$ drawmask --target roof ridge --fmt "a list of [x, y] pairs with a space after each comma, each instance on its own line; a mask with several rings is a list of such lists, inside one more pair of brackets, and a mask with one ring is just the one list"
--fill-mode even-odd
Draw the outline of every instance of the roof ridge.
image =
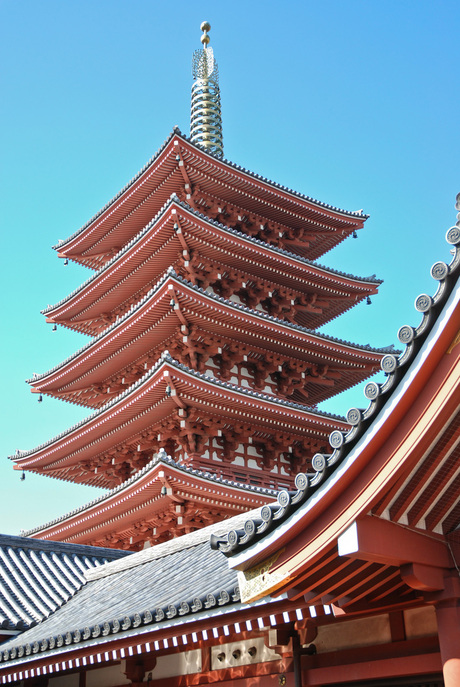
[[228, 524], [243, 525], [248, 514], [256, 513], [258, 509], [253, 509], [246, 512], [207, 526], [167, 541], [155, 545], [131, 554], [128, 560], [108, 562], [97, 568], [97, 570], [88, 571], [85, 576], [88, 581], [91, 581], [142, 565], [150, 561], [159, 559], [173, 554], [179, 551], [189, 549], [209, 541], [210, 536], [225, 531]]
[[305, 194], [298, 192], [249, 170], [231, 161], [227, 158], [220, 158], [214, 155], [199, 144], [193, 143], [190, 138], [180, 132], [180, 137], [188, 143], [211, 157], [214, 161], [223, 163], [232, 168], [242, 172], [255, 179], [263, 182], [267, 184], [301, 199], [312, 203], [326, 209], [348, 216], [362, 219], [366, 219], [370, 216], [365, 214], [362, 209], [358, 211], [349, 211], [318, 200]]
[[88, 545], [50, 540], [43, 540], [29, 537], [24, 532], [19, 535], [14, 535], [0, 534], [0, 547], [8, 546], [13, 548], [17, 547], [35, 550], [51, 550], [54, 552], [59, 552], [66, 553], [73, 552], [94, 557], [102, 557], [111, 556], [115, 558], [120, 558], [133, 552], [103, 547], [96, 547]]
[[[333, 453], [327, 455], [318, 453], [312, 457], [313, 474], [298, 473], [295, 480], [296, 491], [281, 490], [278, 496], [278, 503], [274, 506], [263, 506], [254, 518], [241, 529], [228, 531], [224, 537], [211, 536], [211, 548], [220, 549], [225, 555], [230, 556], [252, 544], [273, 529], [310, 498], [344, 459], [372, 424], [382, 408], [395, 391], [409, 366], [415, 359], [437, 320], [449, 297], [448, 283], [458, 278], [460, 270], [460, 219], [456, 226], [451, 227], [446, 234], [446, 241], [453, 246], [453, 257], [449, 266], [443, 261], [436, 262], [431, 269], [431, 275], [438, 283], [437, 291], [433, 297], [426, 294], [419, 295], [415, 301], [415, 309], [422, 314], [422, 320], [416, 328], [406, 324], [398, 330], [398, 338], [406, 347], [399, 357], [387, 355], [381, 360], [381, 368], [388, 377], [383, 384], [372, 382], [367, 383], [363, 391], [370, 404], [365, 410], [350, 408], [347, 414], [347, 419], [352, 428], [347, 433], [335, 430], [330, 434], [329, 441]], [[460, 207], [460, 193], [457, 202]]]
[[134, 304], [124, 313], [116, 318], [114, 322], [110, 324], [107, 328], [97, 334], [83, 346], [51, 369], [43, 373], [35, 374], [30, 378], [25, 381], [28, 383], [33, 383], [51, 374], [73, 360], [85, 351], [92, 347], [120, 325], [124, 320], [128, 319], [135, 312], [142, 307], [167, 280], [171, 276], [178, 276], [171, 266], [166, 271], [141, 299]]
[[192, 214], [205, 220], [210, 224], [226, 230], [230, 233], [234, 234], [239, 237], [246, 239], [255, 244], [264, 247], [311, 266], [337, 275], [367, 282], [382, 284], [383, 280], [376, 278], [375, 274], [368, 277], [361, 277], [332, 268], [321, 264], [312, 259], [294, 253], [286, 249], [275, 246], [269, 243], [221, 223], [211, 218], [188, 205], [185, 201], [182, 201], [176, 196], [175, 202], [181, 205], [184, 209]]
[[99, 217], [127, 190], [131, 187], [131, 186], [156, 159], [179, 131], [175, 127], [157, 151], [151, 156], [138, 173], [127, 182], [123, 188], [118, 192], [98, 211], [83, 225], [66, 239], [58, 241], [59, 242], [51, 247], [56, 250], [62, 247], [80, 234], [94, 222]]
[[267, 394], [250, 390], [243, 387], [219, 380], [215, 378], [193, 370], [182, 364], [173, 358], [168, 351], [164, 351], [156, 364], [128, 388], [86, 417], [54, 437], [30, 450], [22, 451], [18, 449], [14, 455], [7, 456], [11, 460], [17, 460], [32, 454], [48, 446], [86, 424], [96, 417], [115, 405], [130, 394], [155, 374], [161, 365], [166, 361], [175, 367], [193, 376], [204, 380], [218, 386], [236, 391], [250, 397], [262, 399], [274, 404], [294, 408], [321, 417], [345, 421], [342, 416], [324, 412], [311, 407], [282, 399], [276, 398]]

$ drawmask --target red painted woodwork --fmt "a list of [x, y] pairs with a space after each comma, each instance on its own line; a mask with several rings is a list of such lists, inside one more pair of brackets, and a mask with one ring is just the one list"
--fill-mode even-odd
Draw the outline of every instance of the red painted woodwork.
[[303, 248], [310, 259], [316, 259], [363, 225], [367, 217], [359, 212], [350, 213], [326, 205], [278, 186], [224, 161], [214, 158], [176, 132], [171, 135], [162, 148], [130, 183], [102, 210], [73, 236], [57, 245], [58, 254], [94, 268], [104, 264], [119, 247], [124, 245], [157, 214], [173, 193], [181, 194], [189, 205], [211, 213], [216, 211], [223, 219], [233, 211], [241, 210], [251, 223], [253, 217], [263, 219], [269, 233], [273, 231], [273, 223], [281, 225], [285, 232], [287, 245], [302, 234], [307, 245]]
[[438, 631], [445, 687], [457, 687], [460, 683], [460, 600], [458, 596], [448, 600], [439, 602], [436, 606], [436, 613], [438, 625]]
[[[432, 534], [417, 532], [383, 519], [366, 516], [357, 520], [352, 527], [339, 538], [339, 555], [388, 565], [399, 566], [409, 563], [424, 566], [433, 566], [439, 568], [450, 568], [453, 564], [451, 555], [445, 541], [434, 538]], [[348, 532], [352, 532], [355, 546], [347, 547], [348, 537]], [[343, 539], [344, 541], [343, 547], [340, 546]]]
[[35, 392], [45, 393], [84, 405], [99, 407], [137, 381], [158, 359], [166, 347], [178, 361], [191, 368], [234, 383], [294, 400], [311, 406], [369, 376], [378, 366], [383, 354], [336, 341], [278, 322], [269, 321], [257, 312], [250, 313], [229, 302], [223, 302], [170, 275], [132, 312], [69, 359], [46, 374], [29, 380]]
[[226, 298], [234, 297], [251, 308], [259, 306], [269, 314], [313, 328], [318, 327], [341, 314], [366, 297], [376, 292], [379, 282], [374, 279], [360, 279], [333, 271], [283, 252], [275, 251], [263, 243], [250, 241], [240, 233], [230, 232], [227, 227], [213, 224], [172, 199], [158, 216], [144, 228], [104, 266], [65, 299], [44, 311], [49, 322], [54, 322], [93, 335], [103, 330], [142, 298], [163, 274], [167, 266], [173, 267], [176, 272], [195, 285], [206, 289], [210, 288]]
[[[144, 488], [135, 521], [114, 497], [119, 513], [108, 522], [104, 501], [88, 508], [92, 514], [92, 528], [84, 526], [84, 511], [34, 531], [34, 536], [64, 537], [71, 541], [135, 549], [191, 530], [266, 501], [262, 492], [237, 504], [223, 480], [270, 489], [291, 488], [298, 471], [309, 471], [314, 453], [327, 452], [330, 431], [349, 429], [344, 420], [316, 412], [317, 404], [372, 375], [385, 353], [316, 334], [314, 330], [376, 292], [380, 282], [373, 277], [362, 279], [327, 269], [311, 261], [363, 226], [366, 217], [361, 213], [345, 212], [294, 193], [211, 156], [176, 133], [133, 181], [82, 229], [57, 247], [59, 255], [94, 268], [94, 274], [68, 297], [44, 310], [47, 320], [94, 337], [84, 348], [50, 371], [29, 380], [33, 391], [97, 409], [87, 420], [36, 449], [14, 455], [15, 467], [78, 483], [113, 488], [130, 481], [164, 448], [177, 464], [218, 476], [223, 494], [211, 505], [200, 499], [192, 479], [171, 502], [161, 498], [147, 516], [140, 512], [152, 501]], [[149, 467], [149, 480], [157, 471]]]

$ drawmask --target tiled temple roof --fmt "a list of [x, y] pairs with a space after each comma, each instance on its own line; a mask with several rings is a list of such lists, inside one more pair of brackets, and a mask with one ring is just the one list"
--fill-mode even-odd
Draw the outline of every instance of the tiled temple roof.
[[200, 470], [176, 461], [165, 453], [164, 449], [160, 449], [157, 455], [143, 468], [137, 472], [124, 482], [89, 502], [65, 514], [42, 525], [26, 531], [21, 531], [21, 535], [28, 537], [36, 533], [63, 522], [68, 519], [80, 513], [82, 513], [99, 504], [103, 503], [131, 486], [135, 487], [136, 483], [138, 482], [159, 463], [171, 466], [180, 471], [188, 475], [192, 475], [210, 482], [211, 485], [216, 484], [220, 486], [227, 486], [249, 492], [271, 496], [275, 499], [277, 494], [276, 490], [226, 479], [210, 472]]
[[[262, 539], [268, 533], [281, 525], [298, 509], [309, 500], [332, 473], [337, 469], [360, 439], [370, 428], [382, 409], [404, 378], [447, 302], [460, 275], [460, 220], [456, 226], [451, 227], [446, 234], [446, 240], [452, 247], [453, 258], [449, 265], [441, 261], [434, 264], [431, 270], [432, 277], [438, 281], [438, 289], [433, 297], [423, 293], [415, 300], [415, 307], [422, 315], [422, 320], [416, 328], [406, 325], [399, 329], [398, 338], [406, 347], [399, 357], [388, 355], [382, 359], [381, 367], [388, 377], [382, 385], [372, 382], [365, 385], [364, 393], [369, 402], [368, 408], [364, 409], [351, 408], [347, 414], [347, 420], [352, 426], [348, 432], [333, 431], [329, 438], [331, 453], [327, 455], [317, 454], [311, 459], [315, 472], [311, 474], [298, 473], [295, 480], [296, 490], [291, 492], [284, 490], [279, 493], [276, 505], [264, 505], [255, 516], [247, 520], [241, 529], [228, 530], [224, 537], [212, 536], [211, 546], [228, 556], [232, 556]], [[457, 205], [460, 210], [460, 193], [457, 199]]]
[[373, 275], [366, 277], [361, 277], [330, 268], [281, 248], [273, 246], [259, 239], [250, 236], [235, 229], [230, 228], [198, 212], [179, 199], [174, 193], [152, 220], [98, 270], [64, 298], [55, 304], [49, 306], [40, 312], [46, 314], [67, 302], [107, 270], [148, 232], [162, 217], [173, 203], [177, 205], [198, 218], [231, 234], [244, 239], [255, 245], [271, 250], [276, 254], [282, 255], [306, 265], [330, 274], [364, 283], [381, 284], [382, 280]]
[[239, 172], [242, 172], [253, 179], [267, 184], [278, 190], [288, 193], [296, 198], [312, 203], [321, 208], [339, 213], [351, 217], [356, 217], [362, 219], [367, 219], [368, 215], [364, 214], [362, 210], [356, 211], [347, 211], [317, 200], [307, 195], [295, 191], [289, 188], [268, 179], [230, 161], [225, 158], [221, 159], [211, 154], [201, 146], [191, 142], [190, 139], [180, 132], [179, 128], [175, 127], [173, 131], [163, 143], [159, 149], [148, 161], [142, 168], [122, 189], [91, 218], [79, 229], [66, 239], [53, 246], [53, 248], [60, 249], [67, 243], [82, 233], [99, 217], [138, 180], [147, 169], [158, 159], [165, 148], [175, 136], [184, 140], [202, 154]]
[[0, 535], [0, 630], [14, 630], [21, 631], [38, 623], [69, 601], [85, 582], [84, 574], [89, 570], [93, 570], [108, 562], [124, 557], [131, 552], [63, 543], [43, 541], [8, 535]]
[[184, 284], [189, 288], [217, 302], [222, 303], [231, 308], [242, 311], [275, 324], [280, 324], [286, 327], [315, 337], [321, 340], [328, 341], [360, 350], [375, 353], [397, 353], [392, 345], [376, 348], [366, 344], [356, 344], [349, 341], [318, 332], [305, 326], [279, 319], [259, 310], [254, 310], [246, 306], [224, 298], [216, 294], [211, 293], [200, 287], [194, 285], [176, 273], [171, 266], [152, 288], [135, 304], [125, 313], [92, 339], [66, 359], [46, 372], [38, 374], [34, 374], [32, 378], [27, 379], [26, 382], [31, 384], [45, 377], [66, 365], [90, 348], [127, 320], [148, 301], [170, 276]]
[[[236, 572], [228, 568], [226, 559], [218, 552], [209, 551], [209, 538], [212, 532], [220, 534], [226, 526], [222, 522], [131, 555], [127, 559], [110, 563], [86, 576], [87, 581], [83, 588], [47, 618], [21, 635], [4, 643], [0, 652], [0, 662], [27, 660], [28, 655], [54, 653], [94, 642], [95, 637], [107, 638], [132, 634], [141, 634], [175, 618], [187, 621], [188, 616], [210, 615], [214, 611], [233, 605], [240, 600]], [[246, 516], [238, 515], [231, 519], [234, 526], [242, 525]], [[34, 540], [36, 546], [49, 543]], [[96, 551], [90, 547], [75, 547]]]

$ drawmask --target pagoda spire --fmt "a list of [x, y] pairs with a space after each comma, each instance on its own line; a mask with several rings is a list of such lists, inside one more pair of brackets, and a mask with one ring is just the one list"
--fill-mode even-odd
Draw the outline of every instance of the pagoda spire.
[[223, 158], [223, 147], [222, 124], [218, 68], [212, 49], [209, 45], [210, 39], [208, 33], [211, 27], [208, 22], [203, 22], [200, 27], [203, 32], [201, 39], [203, 48], [195, 51], [192, 60], [192, 72], [194, 80], [191, 96], [191, 129], [190, 133], [192, 142], [200, 145], [208, 151], [218, 157]]

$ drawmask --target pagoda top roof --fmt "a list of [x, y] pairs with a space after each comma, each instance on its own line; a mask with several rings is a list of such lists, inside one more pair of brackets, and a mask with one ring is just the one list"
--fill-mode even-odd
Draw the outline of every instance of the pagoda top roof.
[[[415, 301], [415, 307], [422, 315], [422, 321], [416, 328], [406, 325], [400, 328], [397, 338], [407, 347], [398, 358], [388, 358], [387, 378], [384, 384], [368, 383], [364, 391], [369, 403], [365, 410], [351, 408], [346, 416], [352, 427], [348, 432], [335, 431], [330, 435], [331, 455], [315, 455], [317, 474], [313, 475], [298, 474], [296, 480], [297, 492], [280, 491], [277, 507], [265, 507], [254, 517], [251, 525], [237, 530], [228, 531], [224, 537], [213, 539], [212, 546], [233, 558], [232, 566], [247, 568], [265, 558], [289, 538], [291, 529], [302, 520], [302, 528], [314, 511], [318, 513], [321, 503], [330, 504], [330, 489], [339, 488], [340, 480], [347, 480], [362, 456], [372, 456], [367, 446], [392, 425], [390, 419], [391, 413], [398, 413], [398, 405], [403, 403], [410, 391], [423, 402], [423, 394], [428, 395], [427, 384], [446, 349], [449, 354], [458, 342], [458, 314], [460, 299], [460, 228], [456, 225], [447, 231], [446, 240], [451, 245], [454, 256], [449, 266], [443, 262], [434, 263], [430, 273], [438, 282], [438, 289], [433, 297], [422, 293]], [[417, 518], [408, 523], [415, 527], [425, 513], [437, 533], [448, 533], [460, 524], [458, 505], [458, 490], [446, 471], [446, 489], [439, 489], [429, 497], [417, 469], [427, 475], [426, 452], [423, 448], [424, 458], [412, 471], [411, 480], [407, 485], [406, 512], [402, 506], [398, 509], [406, 518], [417, 497]], [[440, 420], [444, 426], [439, 439], [442, 445], [448, 443], [449, 432], [458, 432], [460, 419], [448, 406]], [[379, 515], [397, 498], [397, 490], [393, 489], [387, 499], [380, 492]], [[408, 411], [399, 410], [398, 422], [403, 421]], [[432, 510], [439, 512], [437, 519], [427, 515]], [[442, 368], [455, 364], [455, 355]], [[416, 383], [417, 376], [424, 375], [424, 381]], [[457, 508], [452, 510], [457, 500]]]
[[75, 296], [85, 291], [91, 284], [95, 284], [101, 276], [108, 273], [113, 266], [121, 259], [158, 223], [165, 218], [168, 212], [175, 207], [179, 207], [184, 212], [196, 219], [218, 228], [222, 231], [243, 240], [253, 247], [260, 247], [274, 256], [285, 257], [301, 266], [309, 267], [317, 271], [336, 276], [359, 283], [377, 285], [381, 284], [382, 280], [373, 275], [365, 277], [361, 277], [322, 265], [313, 260], [303, 257], [284, 249], [273, 246], [239, 231], [228, 227], [198, 212], [180, 200], [174, 192], [153, 219], [100, 268], [69, 294], [55, 304], [49, 306], [41, 311], [45, 316], [73, 300]]
[[144, 481], [147, 486], [151, 483], [147, 479], [158, 466], [164, 466], [197, 479], [202, 483], [206, 483], [206, 488], [211, 488], [216, 485], [222, 486], [248, 494], [255, 494], [269, 498], [275, 499], [277, 494], [276, 490], [256, 485], [239, 482], [225, 478], [207, 471], [200, 470], [176, 461], [165, 453], [164, 449], [160, 449], [158, 453], [147, 465], [121, 484], [83, 505], [67, 513], [44, 524], [25, 531], [21, 531], [22, 537], [30, 537], [70, 520], [89, 511], [97, 510], [101, 507], [106, 508], [106, 504], [121, 494], [125, 495], [139, 490]]
[[125, 557], [130, 552], [65, 543], [44, 541], [29, 539], [24, 536], [0, 535], [0, 634], [5, 630], [18, 632], [39, 623], [67, 602], [85, 584], [85, 573], [90, 570], [94, 570], [108, 562]]
[[[64, 254], [73, 249], [77, 244], [81, 244], [79, 252], [88, 251], [94, 245], [124, 217], [128, 216], [142, 202], [145, 195], [150, 196], [152, 192], [151, 184], [144, 188], [145, 183], [157, 170], [158, 166], [170, 157], [174, 157], [153, 185], [159, 186], [172, 175], [175, 169], [184, 164], [183, 159], [176, 159], [176, 148], [183, 149], [199, 163], [200, 170], [206, 172], [209, 167], [219, 171], [218, 182], [239, 178], [238, 189], [244, 195], [252, 192], [253, 196], [268, 194], [272, 198], [278, 198], [287, 209], [305, 210], [313, 218], [322, 219], [326, 217], [345, 220], [350, 229], [361, 227], [368, 216], [361, 211], [348, 211], [320, 201], [265, 178], [225, 159], [221, 159], [207, 151], [199, 145], [194, 143], [175, 128], [157, 152], [131, 180], [100, 210], [78, 230], [66, 239], [58, 242], [53, 248]], [[127, 202], [126, 213], [121, 217], [111, 217], [116, 209]], [[182, 172], [179, 172], [180, 180], [184, 183]], [[107, 222], [107, 228], [101, 227]], [[88, 238], [94, 233], [94, 239]], [[171, 188], [169, 193], [177, 189]]]
[[276, 318], [263, 311], [254, 310], [243, 304], [231, 301], [192, 284], [175, 272], [171, 266], [159, 280], [139, 302], [132, 306], [128, 312], [118, 318], [105, 329], [59, 364], [44, 373], [36, 373], [25, 382], [33, 384], [61, 369], [90, 349], [94, 348], [116, 330], [123, 326], [142, 309], [145, 304], [169, 281], [183, 284], [189, 289], [204, 296], [214, 302], [222, 304], [231, 309], [246, 313], [271, 323], [308, 335], [321, 342], [329, 342], [361, 351], [380, 354], [396, 353], [393, 344], [383, 347], [373, 347], [369, 344], [356, 344], [340, 338], [318, 332], [307, 327]]

